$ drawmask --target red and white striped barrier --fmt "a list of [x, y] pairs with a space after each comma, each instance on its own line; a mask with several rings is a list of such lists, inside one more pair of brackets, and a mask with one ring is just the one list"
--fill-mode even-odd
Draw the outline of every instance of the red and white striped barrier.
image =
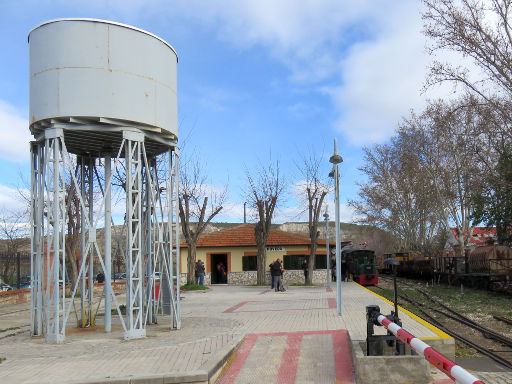
[[461, 367], [456, 364], [419, 339], [412, 335], [396, 324], [391, 321], [383, 315], [379, 315], [377, 319], [379, 323], [396, 336], [399, 340], [408, 345], [421, 356], [422, 355], [428, 361], [451, 378], [458, 384], [484, 384], [484, 383]]

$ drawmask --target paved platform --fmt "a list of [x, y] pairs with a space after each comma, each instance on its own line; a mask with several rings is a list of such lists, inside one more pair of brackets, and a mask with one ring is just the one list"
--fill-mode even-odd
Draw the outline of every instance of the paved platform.
[[[11, 307], [0, 307], [0, 358], [7, 359], [0, 364], [0, 379], [1, 383], [132, 383], [214, 382], [217, 378], [220, 383], [259, 383], [274, 382], [291, 383], [354, 382], [350, 349], [345, 347], [346, 340], [364, 340], [366, 336], [365, 306], [371, 304], [379, 304], [382, 313], [389, 313], [392, 308], [390, 304], [354, 283], [342, 283], [342, 317], [337, 316], [335, 290], [318, 287], [291, 287], [285, 292], [276, 292], [260, 287], [232, 286], [213, 286], [209, 291], [184, 292], [182, 304], [182, 330], [170, 331], [168, 319], [162, 318], [157, 325], [150, 325], [147, 330], [148, 337], [138, 340], [122, 341], [122, 329], [119, 324], [114, 324], [112, 333], [105, 333], [101, 328], [102, 317], [98, 317], [96, 329], [70, 329], [63, 345], [46, 344], [40, 339], [31, 339], [28, 332], [29, 313], [28, 304]], [[433, 327], [412, 315], [401, 313], [404, 328], [419, 338], [432, 339], [447, 337]], [[220, 375], [215, 375], [231, 355], [231, 360]], [[10, 326], [19, 328], [14, 331], [2, 331]], [[14, 332], [14, 336], [4, 337], [6, 332]], [[384, 328], [377, 328], [380, 332], [385, 333]], [[508, 373], [499, 373], [507, 378]]]

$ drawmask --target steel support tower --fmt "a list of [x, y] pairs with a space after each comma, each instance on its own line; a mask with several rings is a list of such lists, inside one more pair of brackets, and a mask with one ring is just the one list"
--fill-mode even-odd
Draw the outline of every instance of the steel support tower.
[[[114, 120], [102, 121], [72, 118], [53, 119], [39, 128], [31, 147], [31, 336], [44, 336], [47, 342], [59, 343], [64, 341], [70, 316], [77, 319], [77, 325], [81, 327], [94, 326], [97, 311], [101, 303], [105, 299], [104, 331], [111, 332], [111, 308], [115, 310], [126, 339], [145, 337], [147, 324], [156, 323], [160, 313], [168, 314], [170, 329], [180, 329], [180, 269], [178, 193], [178, 151], [175, 138], [168, 138], [154, 134], [143, 127], [130, 126]], [[126, 269], [126, 315], [122, 314], [111, 283], [112, 232], [116, 232], [118, 245], [120, 236], [125, 238], [123, 252]], [[125, 210], [123, 225], [112, 226], [112, 194], [117, 193], [125, 203]], [[103, 293], [95, 298], [94, 285], [95, 264], [105, 277]], [[69, 285], [71, 268], [68, 262], [72, 257], [78, 261], [74, 286]], [[66, 241], [79, 241], [79, 253], [70, 255], [71, 246], [66, 247]], [[100, 246], [97, 236], [98, 228], [104, 228], [104, 243]], [[80, 299], [75, 299], [76, 292], [80, 292]]]

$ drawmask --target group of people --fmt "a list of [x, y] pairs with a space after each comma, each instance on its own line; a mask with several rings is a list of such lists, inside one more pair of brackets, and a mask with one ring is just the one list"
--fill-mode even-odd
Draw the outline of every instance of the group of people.
[[278, 258], [274, 262], [269, 265], [271, 274], [271, 289], [275, 289], [276, 292], [283, 292], [286, 290], [285, 289], [282, 282], [282, 277], [284, 270], [283, 266], [282, 265], [282, 260]]

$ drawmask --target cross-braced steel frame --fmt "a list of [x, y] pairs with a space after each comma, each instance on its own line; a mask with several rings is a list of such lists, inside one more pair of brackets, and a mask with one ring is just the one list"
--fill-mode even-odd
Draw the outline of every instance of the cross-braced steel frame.
[[[73, 132], [75, 140], [77, 129], [86, 135], [96, 129], [59, 122], [45, 129], [31, 145], [31, 279], [31, 335], [36, 336], [44, 335], [47, 342], [62, 342], [65, 338], [67, 323], [72, 310], [75, 314], [79, 327], [95, 326], [95, 316], [103, 299], [105, 303], [104, 327], [108, 333], [111, 329], [111, 306], [113, 302], [126, 339], [145, 337], [147, 324], [157, 323], [158, 313], [170, 314], [170, 329], [180, 329], [180, 261], [178, 211], [178, 152], [174, 141], [158, 137], [141, 129], [115, 126], [103, 127], [102, 134], [106, 134], [105, 151], [92, 155], [93, 151], [73, 155], [68, 152], [65, 139], [68, 132]], [[111, 199], [114, 175], [121, 175], [126, 207], [124, 220], [126, 283], [126, 316], [122, 314], [111, 284], [112, 224], [112, 208]], [[80, 240], [80, 253], [72, 255], [66, 253], [66, 237], [71, 235], [69, 210], [72, 199], [79, 202]], [[93, 284], [95, 261], [106, 276], [103, 292], [95, 303]], [[66, 285], [69, 280], [67, 262], [71, 258], [79, 259], [75, 285]], [[102, 253], [96, 234], [100, 220], [104, 226], [104, 244]], [[76, 309], [75, 296], [80, 288], [80, 307]], [[150, 143], [151, 151], [146, 150], [147, 139]]]

